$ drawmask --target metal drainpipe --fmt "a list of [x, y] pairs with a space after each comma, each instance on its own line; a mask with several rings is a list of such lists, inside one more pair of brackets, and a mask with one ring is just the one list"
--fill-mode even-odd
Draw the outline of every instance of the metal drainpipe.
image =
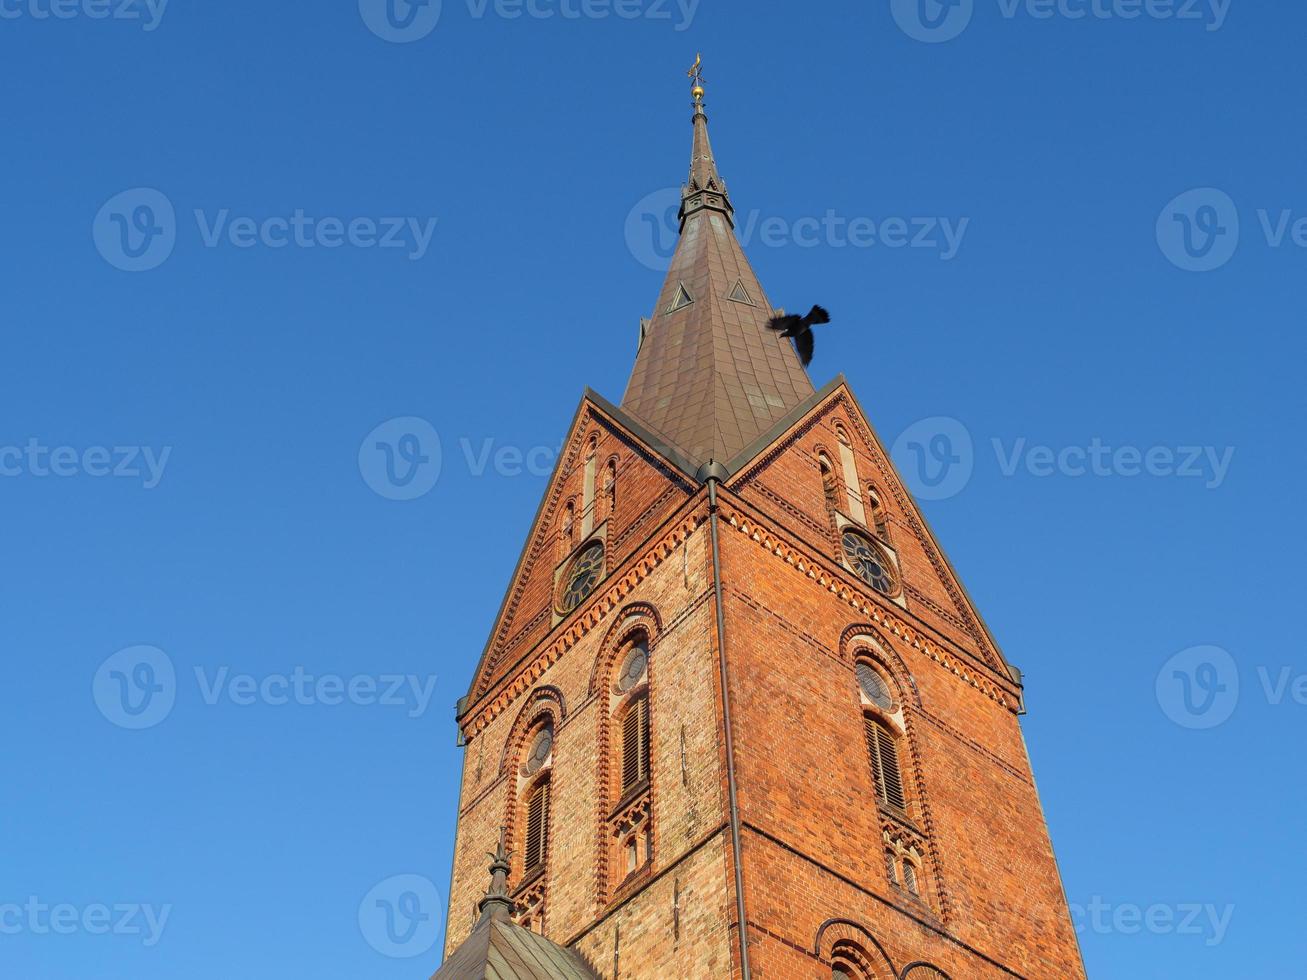
[[734, 749], [725, 643], [725, 628], [718, 525], [717, 485], [729, 472], [719, 463], [710, 460], [699, 471], [698, 478], [707, 484], [709, 505], [712, 565], [716, 613], [717, 642], [722, 699], [729, 805], [729, 819], [733, 857], [742, 980], [750, 980], [751, 975], [747, 939], [747, 918], [743, 883], [741, 831], [734, 757]]

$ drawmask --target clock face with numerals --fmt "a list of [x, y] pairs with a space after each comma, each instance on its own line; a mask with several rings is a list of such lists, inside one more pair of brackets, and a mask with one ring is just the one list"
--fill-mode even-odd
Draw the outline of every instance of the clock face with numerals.
[[893, 595], [897, 590], [894, 573], [888, 557], [869, 537], [854, 530], [848, 529], [843, 532], [842, 543], [848, 564], [856, 574], [878, 591], [887, 595]]
[[559, 611], [565, 614], [571, 612], [591, 593], [603, 574], [604, 566], [604, 546], [602, 542], [596, 541], [583, 548], [566, 571], [564, 582], [559, 601]]

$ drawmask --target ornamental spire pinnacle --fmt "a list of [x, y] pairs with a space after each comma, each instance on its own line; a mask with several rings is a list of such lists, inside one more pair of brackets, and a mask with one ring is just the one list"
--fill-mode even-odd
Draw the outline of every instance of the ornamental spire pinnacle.
[[774, 312], [735, 235], [732, 206], [714, 158], [708, 136], [701, 57], [689, 70], [694, 112], [691, 168], [679, 208], [680, 236], [653, 313], [642, 325], [641, 345], [621, 406], [697, 465], [712, 460], [727, 464], [749, 448], [814, 392], [791, 343], [765, 327]]

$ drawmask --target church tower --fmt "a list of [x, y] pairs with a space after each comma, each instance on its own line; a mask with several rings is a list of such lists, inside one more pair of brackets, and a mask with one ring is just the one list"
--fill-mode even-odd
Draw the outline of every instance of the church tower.
[[619, 406], [586, 390], [457, 720], [465, 750], [445, 951], [438, 977], [939, 980], [1071, 980], [1085, 975], [1018, 722], [1024, 698], [1019, 673], [1007, 664], [842, 376], [815, 391], [791, 343], [765, 326], [776, 313], [734, 234], [733, 202], [714, 158], [696, 63], [690, 171], [682, 192], [679, 242], [655, 306], [644, 321], [632, 376]]

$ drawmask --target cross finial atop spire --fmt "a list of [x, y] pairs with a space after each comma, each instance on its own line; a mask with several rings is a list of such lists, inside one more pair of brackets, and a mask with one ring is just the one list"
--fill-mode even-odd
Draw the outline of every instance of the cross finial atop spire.
[[489, 889], [478, 905], [482, 918], [490, 917], [507, 918], [511, 916], [514, 904], [508, 893], [507, 877], [511, 868], [509, 853], [505, 848], [506, 828], [501, 826], [496, 853], [488, 854], [492, 861], [490, 868], [492, 879]]

